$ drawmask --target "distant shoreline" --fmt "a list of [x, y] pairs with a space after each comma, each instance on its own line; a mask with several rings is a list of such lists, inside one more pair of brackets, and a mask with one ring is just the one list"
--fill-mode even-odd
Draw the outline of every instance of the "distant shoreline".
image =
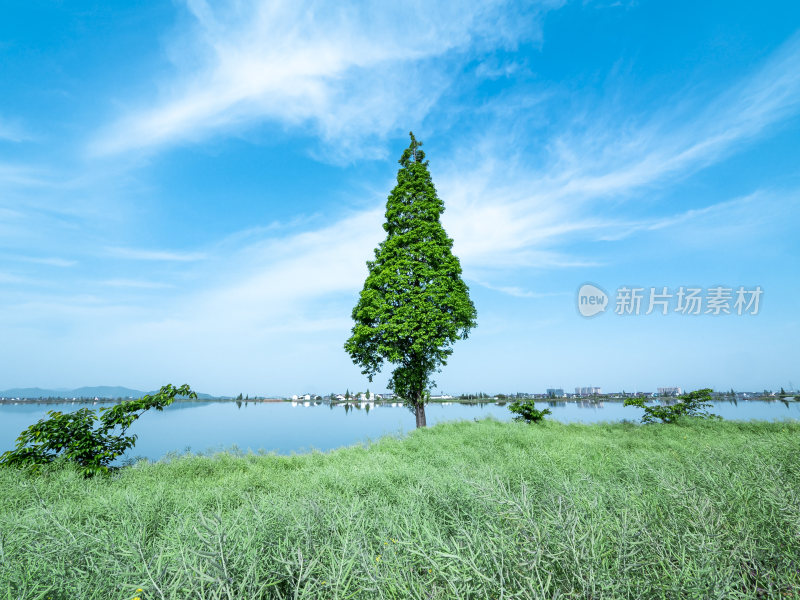
[[[48, 398], [0, 398], [0, 405], [5, 404], [79, 404], [115, 404], [136, 399], [132, 397], [118, 398], [104, 398], [100, 397], [80, 398], [46, 397]], [[233, 398], [219, 397], [221, 398], [202, 398], [198, 399], [182, 398], [176, 398], [175, 403], [229, 402], [269, 403], [286, 402], [289, 400], [278, 398], [260, 398], [256, 399], [240, 400]]]
[[[305, 404], [361, 405], [365, 404], [382, 405], [396, 404], [401, 401], [394, 399], [385, 399], [373, 401], [352, 400], [348, 402], [321, 400], [296, 400], [289, 398], [253, 398], [241, 399], [226, 397], [196, 399], [184, 398], [175, 399], [175, 403], [201, 403], [205, 402], [250, 403], [284, 403]], [[98, 397], [80, 398], [46, 397], [48, 398], [0, 398], [0, 405], [29, 404], [115, 404], [135, 399], [130, 397], [122, 398], [102, 398]], [[627, 398], [622, 396], [602, 396], [600, 397], [545, 398], [523, 398], [519, 400], [532, 400], [542, 404], [560, 403], [600, 404], [604, 402], [621, 403]], [[516, 401], [516, 398], [498, 398], [469, 399], [456, 398], [446, 399], [430, 399], [429, 404], [496, 404], [503, 405]], [[760, 401], [800, 401], [800, 397], [796, 395], [776, 396], [755, 395], [745, 398], [734, 398], [724, 395], [714, 397], [715, 401], [739, 402]], [[651, 400], [669, 401], [677, 401], [676, 397], [662, 396]]]

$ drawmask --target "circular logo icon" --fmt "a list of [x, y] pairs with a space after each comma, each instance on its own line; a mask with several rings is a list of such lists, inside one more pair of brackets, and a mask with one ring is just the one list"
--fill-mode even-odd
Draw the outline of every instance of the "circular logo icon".
[[608, 306], [608, 294], [600, 287], [590, 283], [585, 283], [578, 288], [577, 299], [577, 305], [579, 313], [585, 317], [593, 317], [605, 311]]

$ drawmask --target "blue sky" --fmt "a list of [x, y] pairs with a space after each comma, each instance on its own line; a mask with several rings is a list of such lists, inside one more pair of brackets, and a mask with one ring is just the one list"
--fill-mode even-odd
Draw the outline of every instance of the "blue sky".
[[[453, 3], [187, 2], [6, 2], [0, 34], [0, 388], [120, 385], [149, 390], [169, 381], [212, 393], [284, 394], [385, 388], [386, 375], [369, 385], [342, 349], [371, 252], [382, 237], [383, 208], [411, 130], [424, 142], [434, 181], [447, 209], [443, 217], [478, 311], [478, 326], [436, 380], [444, 393], [542, 391], [548, 387], [600, 386], [605, 390], [652, 390], [659, 386], [755, 389], [800, 386], [800, 281], [800, 5], [796, 2], [457, 2]], [[615, 293], [621, 286], [764, 289], [757, 315], [614, 314]], [[611, 294], [609, 310], [589, 320], [578, 315], [575, 292], [585, 281], [597, 284]]]

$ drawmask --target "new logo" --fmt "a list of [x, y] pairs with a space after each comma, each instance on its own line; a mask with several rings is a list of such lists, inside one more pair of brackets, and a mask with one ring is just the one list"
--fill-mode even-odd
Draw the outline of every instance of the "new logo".
[[608, 308], [608, 295], [604, 290], [593, 284], [585, 283], [579, 289], [577, 295], [578, 310], [581, 315], [588, 318], [603, 312]]

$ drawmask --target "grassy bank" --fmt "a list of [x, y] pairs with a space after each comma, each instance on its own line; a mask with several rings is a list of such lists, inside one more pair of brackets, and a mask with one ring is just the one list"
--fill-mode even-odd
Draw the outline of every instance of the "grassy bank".
[[16, 599], [291, 598], [773, 598], [800, 597], [800, 424], [704, 422], [674, 426], [509, 424], [487, 421], [442, 425], [413, 433], [404, 440], [386, 439], [371, 447], [295, 457], [229, 456], [183, 458], [160, 464], [141, 463], [110, 479], [85, 480], [67, 469], [36, 478], [0, 468], [0, 598]]

